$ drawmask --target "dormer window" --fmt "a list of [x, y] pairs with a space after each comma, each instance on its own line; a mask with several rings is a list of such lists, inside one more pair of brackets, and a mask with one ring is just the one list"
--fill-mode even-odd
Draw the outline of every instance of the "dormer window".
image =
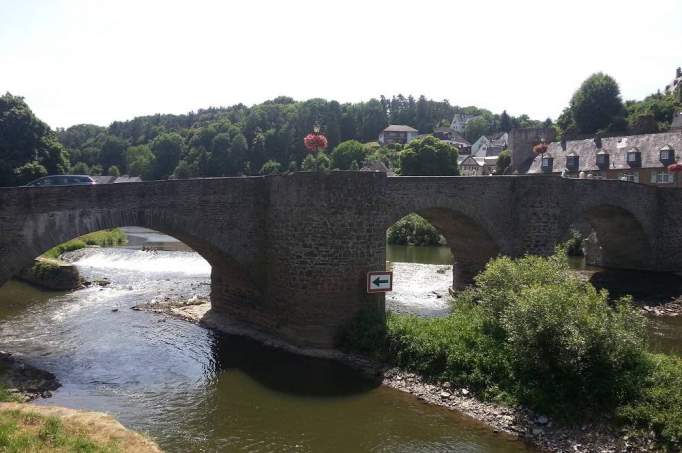
[[609, 153], [602, 149], [597, 153], [596, 158], [596, 163], [600, 170], [604, 170], [609, 168], [609, 162], [610, 158]]
[[541, 167], [543, 172], [546, 173], [551, 173], [553, 169], [553, 162], [554, 158], [550, 155], [547, 153], [545, 154], [544, 154], [541, 160]]
[[627, 152], [627, 162], [630, 167], [641, 167], [641, 153], [639, 149], [635, 147]]
[[659, 151], [660, 162], [666, 165], [672, 164], [675, 160], [675, 153], [673, 148], [669, 144], [662, 147]]
[[578, 171], [579, 167], [579, 156], [574, 152], [570, 152], [566, 157], [566, 169], [571, 172], [575, 172]]

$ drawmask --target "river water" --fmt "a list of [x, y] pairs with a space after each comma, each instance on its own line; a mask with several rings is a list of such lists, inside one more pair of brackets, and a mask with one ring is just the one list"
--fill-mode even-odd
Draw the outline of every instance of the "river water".
[[[133, 305], [165, 297], [207, 293], [211, 266], [173, 239], [142, 230], [129, 231], [132, 248], [104, 249], [89, 252], [76, 263], [87, 279], [108, 278], [112, 284], [65, 293], [44, 292], [14, 280], [0, 288], [0, 348], [22, 357], [30, 364], [55, 373], [63, 385], [52, 397], [36, 403], [110, 412], [127, 427], [150, 434], [166, 452], [248, 451], [255, 452], [525, 452], [535, 451], [460, 414], [423, 403], [412, 396], [381, 386], [334, 362], [299, 357], [265, 347], [246, 339], [215, 333], [193, 324], [155, 314], [130, 310]], [[399, 259], [417, 261], [414, 265], [424, 266], [429, 252], [396, 248], [388, 251], [397, 276], [427, 275]], [[175, 251], [144, 252], [138, 249], [150, 240], [157, 245], [162, 242]], [[435, 262], [446, 270], [438, 276], [451, 279], [446, 260]], [[429, 253], [442, 256], [445, 250], [438, 248]], [[419, 280], [411, 286], [424, 286]]]

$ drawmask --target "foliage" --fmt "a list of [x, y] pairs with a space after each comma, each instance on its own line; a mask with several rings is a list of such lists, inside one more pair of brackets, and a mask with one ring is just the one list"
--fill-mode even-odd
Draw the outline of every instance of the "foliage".
[[364, 162], [367, 150], [363, 144], [355, 140], [349, 140], [343, 142], [336, 146], [330, 155], [332, 169], [349, 170], [353, 162], [355, 162], [357, 166]]
[[6, 93], [0, 97], [0, 157], [0, 186], [23, 185], [38, 177], [48, 174], [64, 173], [69, 167], [68, 155], [64, 148], [57, 140], [56, 134], [50, 130], [49, 126], [36, 117], [25, 102], [23, 98]]
[[279, 162], [272, 160], [268, 160], [270, 161], [265, 162], [258, 173], [262, 175], [277, 174], [281, 171], [281, 165]]
[[585, 134], [590, 134], [600, 131], [623, 131], [625, 126], [625, 109], [621, 99], [619, 86], [612, 77], [600, 72], [592, 75], [582, 83], [579, 89], [574, 93], [569, 106], [570, 112], [578, 132]]
[[618, 409], [617, 414], [622, 423], [644, 433], [654, 432], [660, 441], [672, 451], [679, 451], [682, 446], [682, 359], [661, 354], [647, 354], [650, 373], [640, 382], [641, 394]]
[[126, 151], [126, 159], [128, 171], [128, 174], [132, 176], [141, 176], [146, 178], [151, 175], [151, 165], [154, 158], [154, 154], [148, 145], [140, 145], [136, 146], [128, 147]]
[[481, 136], [490, 134], [492, 131], [491, 125], [489, 121], [482, 117], [477, 117], [467, 122], [464, 134], [466, 139], [473, 143], [481, 137]]
[[611, 304], [606, 292], [600, 292], [570, 272], [565, 254], [561, 251], [551, 258], [528, 256], [515, 260], [503, 257], [491, 261], [483, 272], [476, 277], [476, 287], [462, 292], [453, 303], [453, 313], [443, 318], [421, 318], [413, 316], [391, 315], [387, 321], [386, 339], [373, 340], [379, 350], [372, 351], [372, 355], [381, 357], [393, 364], [437, 380], [445, 380], [471, 389], [484, 398], [506, 402], [526, 404], [535, 410], [570, 418], [599, 413], [636, 400], [640, 383], [649, 370], [645, 348], [645, 319], [624, 299]]
[[121, 175], [121, 173], [119, 169], [116, 165], [111, 165], [107, 170], [107, 175], [117, 177]]
[[341, 329], [336, 341], [338, 348], [343, 351], [359, 353], [378, 360], [383, 360], [383, 354], [384, 344], [386, 337], [386, 325], [384, 313], [380, 310], [368, 308], [360, 311], [357, 315], [347, 322], [345, 326]]
[[178, 133], [168, 133], [159, 135], [155, 138], [151, 145], [151, 150], [154, 156], [151, 166], [151, 176], [156, 179], [172, 174], [179, 162], [184, 150], [184, 144], [183, 139]]
[[90, 173], [90, 169], [88, 165], [84, 162], [79, 162], [77, 163], [71, 167], [70, 172], [74, 174], [85, 175], [91, 174]]
[[42, 256], [55, 259], [65, 252], [81, 249], [91, 245], [106, 247], [125, 244], [128, 240], [125, 234], [120, 228], [116, 228], [109, 230], [104, 230], [86, 234], [77, 238], [58, 245], [45, 252]]
[[458, 152], [455, 147], [432, 136], [426, 136], [426, 137], [415, 139], [406, 146], [400, 154], [400, 167], [401, 175], [424, 176], [431, 176], [442, 175], [446, 176], [458, 174], [457, 160]]
[[503, 149], [500, 153], [496, 162], [496, 168], [495, 175], [503, 175], [508, 168], [511, 164], [511, 154], [508, 149]]
[[565, 249], [568, 256], [584, 256], [583, 247], [583, 243], [585, 239], [579, 231], [575, 230], [571, 230], [571, 236], [564, 244]]
[[387, 241], [389, 244], [402, 245], [430, 246], [436, 246], [441, 245], [441, 236], [437, 229], [422, 217], [413, 213], [404, 217], [387, 229]]
[[103, 453], [113, 453], [121, 451], [118, 442], [110, 439], [103, 441], [98, 439], [99, 433], [88, 432], [87, 428], [68, 422], [63, 422], [59, 417], [46, 416], [19, 410], [1, 410], [0, 415], [0, 450], [10, 452], [34, 452], [41, 451], [64, 452]]
[[310, 154], [303, 160], [302, 167], [303, 171], [326, 171], [330, 169], [331, 161], [329, 157], [323, 152], [321, 152], [314, 154]]
[[627, 119], [631, 134], [632, 133], [640, 134], [662, 132], [667, 131], [671, 124], [676, 111], [682, 110], [682, 99], [675, 98], [674, 94], [665, 94], [657, 93], [647, 97], [640, 101], [627, 101], [625, 105], [628, 115]]

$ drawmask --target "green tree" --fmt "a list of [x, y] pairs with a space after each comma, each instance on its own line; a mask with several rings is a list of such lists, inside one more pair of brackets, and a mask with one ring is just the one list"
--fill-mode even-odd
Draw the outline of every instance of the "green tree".
[[107, 170], [107, 175], [117, 177], [121, 175], [119, 168], [115, 165], [111, 165]]
[[173, 176], [178, 179], [188, 179], [192, 177], [195, 173], [195, 169], [185, 160], [181, 160], [178, 165], [173, 172]]
[[148, 145], [136, 145], [128, 148], [126, 152], [126, 159], [128, 171], [128, 174], [132, 176], [139, 176], [146, 178], [150, 176], [152, 162], [155, 156]]
[[108, 136], [104, 142], [100, 151], [99, 162], [102, 166], [102, 167], [107, 169], [112, 166], [116, 166], [120, 169], [126, 169], [126, 161], [127, 141], [119, 137], [113, 136]]
[[458, 152], [455, 147], [432, 136], [427, 136], [422, 138], [416, 139], [409, 143], [400, 154], [400, 169], [401, 175], [412, 176], [431, 176], [442, 175], [446, 176], [458, 174], [457, 160]]
[[347, 140], [335, 147], [331, 154], [332, 168], [337, 168], [343, 170], [348, 170], [353, 162], [359, 163], [363, 162], [366, 156], [366, 150], [363, 144], [355, 140]]
[[613, 131], [622, 130], [625, 116], [625, 110], [621, 99], [619, 86], [612, 77], [600, 72], [592, 75], [583, 82], [570, 101], [570, 109], [578, 131], [585, 134], [592, 134], [598, 131]]
[[28, 182], [37, 175], [65, 173], [69, 166], [68, 154], [63, 146], [58, 142], [56, 134], [50, 130], [49, 126], [36, 117], [25, 102], [23, 98], [6, 93], [0, 97], [0, 186], [22, 185]]
[[151, 150], [154, 156], [151, 166], [151, 176], [155, 179], [165, 178], [172, 174], [179, 162], [184, 150], [184, 142], [181, 136], [177, 133], [165, 133], [156, 137], [152, 143]]
[[466, 139], [473, 143], [477, 140], [482, 136], [488, 134], [491, 130], [489, 121], [482, 117], [478, 117], [470, 120], [466, 123], [465, 130], [465, 135]]
[[262, 175], [277, 174], [281, 171], [281, 165], [279, 162], [272, 160], [268, 160], [270, 161], [265, 162], [258, 173]]
[[499, 129], [504, 132], [510, 132], [512, 129], [512, 121], [510, 117], [507, 113], [505, 109], [500, 116]]
[[506, 149], [501, 151], [498, 157], [496, 164], [496, 175], [503, 175], [507, 169], [511, 164], [511, 153]]
[[84, 162], [79, 162], [77, 163], [71, 167], [70, 172], [74, 174], [77, 174], [86, 175], [90, 174], [90, 169], [88, 165]]

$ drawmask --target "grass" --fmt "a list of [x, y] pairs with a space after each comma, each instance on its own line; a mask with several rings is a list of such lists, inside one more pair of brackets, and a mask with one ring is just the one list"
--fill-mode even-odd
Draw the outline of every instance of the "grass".
[[521, 404], [569, 424], [583, 423], [589, 419], [600, 420], [607, 414], [632, 433], [654, 433], [659, 444], [671, 451], [679, 451], [682, 446], [682, 360], [674, 357], [646, 352], [646, 320], [631, 305], [628, 299], [610, 300], [607, 294], [576, 278], [569, 270], [564, 252], [549, 258], [527, 256], [516, 260], [501, 258], [492, 261], [476, 279], [477, 287], [463, 292], [454, 300], [452, 314], [439, 318], [421, 318], [417, 316], [389, 314], [385, 319], [368, 311], [360, 314], [347, 327], [339, 338], [340, 347], [419, 374], [431, 381], [445, 381], [469, 389], [481, 399], [509, 405]]
[[73, 424], [65, 424], [59, 417], [39, 415], [31, 412], [16, 410], [1, 410], [0, 415], [0, 451], [7, 452], [31, 452], [35, 451], [54, 452], [110, 453], [121, 451], [117, 443], [112, 441], [105, 442], [95, 441], [89, 436], [84, 427]]
[[81, 249], [91, 245], [95, 245], [105, 247], [109, 246], [122, 245], [127, 242], [127, 238], [124, 232], [118, 228], [105, 230], [95, 232], [84, 235], [80, 237], [61, 244], [49, 250], [43, 254], [43, 257], [57, 259], [62, 253]]

